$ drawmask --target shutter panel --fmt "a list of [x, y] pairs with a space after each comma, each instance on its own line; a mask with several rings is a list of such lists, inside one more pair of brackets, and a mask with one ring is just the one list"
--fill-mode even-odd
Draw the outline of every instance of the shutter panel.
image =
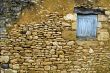
[[78, 25], [77, 23], [77, 36], [80, 38], [92, 38], [96, 37], [97, 23], [98, 25], [97, 19], [97, 15], [78, 15], [77, 19], [78, 17], [77, 21]]

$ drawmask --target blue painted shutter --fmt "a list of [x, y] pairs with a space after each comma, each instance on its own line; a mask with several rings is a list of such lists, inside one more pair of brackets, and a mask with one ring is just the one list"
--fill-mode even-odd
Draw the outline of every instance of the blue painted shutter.
[[82, 38], [92, 38], [96, 37], [96, 33], [98, 21], [97, 20], [97, 15], [78, 15], [77, 20], [77, 24], [78, 22], [77, 27], [77, 37]]

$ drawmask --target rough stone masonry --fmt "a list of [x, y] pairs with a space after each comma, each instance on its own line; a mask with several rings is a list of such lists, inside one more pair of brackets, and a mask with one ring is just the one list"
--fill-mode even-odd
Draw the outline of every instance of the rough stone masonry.
[[0, 65], [1, 73], [110, 73], [110, 27], [110, 11], [106, 9], [105, 14], [106, 15], [98, 15], [98, 19], [99, 23], [97, 29], [97, 38], [94, 40], [78, 40], [76, 37], [76, 33], [77, 27], [76, 29], [77, 22], [76, 24], [77, 15], [74, 13], [69, 13], [65, 15], [60, 14], [57, 12], [52, 12], [47, 15], [46, 14], [47, 20], [43, 21], [44, 22], [38, 23], [34, 22], [26, 24], [19, 24], [13, 25], [13, 28], [9, 31], [7, 33], [7, 38], [3, 39], [1, 37], [0, 42], [0, 52], [1, 50], [0, 60], [1, 64]]

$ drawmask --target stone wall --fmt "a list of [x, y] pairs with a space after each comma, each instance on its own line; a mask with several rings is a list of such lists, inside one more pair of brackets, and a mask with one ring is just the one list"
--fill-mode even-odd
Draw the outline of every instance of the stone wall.
[[74, 13], [70, 13], [66, 15], [63, 15], [56, 12], [51, 13], [47, 15], [46, 16], [47, 19], [44, 21], [40, 23], [32, 22], [33, 23], [23, 24], [19, 24], [13, 25], [13, 28], [11, 28], [7, 35], [7, 39], [0, 39], [0, 45], [1, 53], [0, 60], [1, 64], [0, 65], [1, 73], [110, 73], [110, 27], [110, 10], [109, 12], [108, 9], [105, 11], [105, 15], [98, 15], [98, 19], [99, 23], [97, 29], [97, 38], [94, 40], [80, 40], [76, 38], [76, 33], [77, 27], [76, 29], [77, 23], [76, 24], [77, 15]]
[[1, 0], [0, 3], [0, 38], [7, 38], [6, 28], [12, 24], [14, 23], [12, 22], [15, 22], [19, 17], [23, 9], [28, 8], [26, 7], [34, 5], [34, 3], [40, 1], [38, 0]]

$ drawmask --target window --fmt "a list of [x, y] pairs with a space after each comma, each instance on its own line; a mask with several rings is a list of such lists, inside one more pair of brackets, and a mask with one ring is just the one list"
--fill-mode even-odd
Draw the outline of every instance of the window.
[[98, 25], [97, 15], [84, 15], [78, 14], [77, 17], [77, 37], [80, 38], [87, 38], [85, 39], [90, 38], [95, 38], [96, 37], [97, 23]]

